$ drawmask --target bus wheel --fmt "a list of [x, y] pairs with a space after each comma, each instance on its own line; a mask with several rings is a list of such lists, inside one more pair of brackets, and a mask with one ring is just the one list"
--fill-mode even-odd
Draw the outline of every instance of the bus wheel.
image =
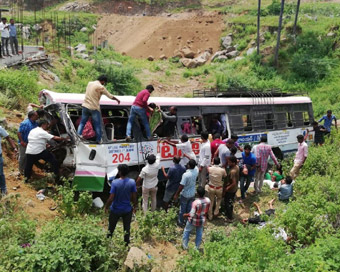
[[282, 160], [283, 160], [284, 156], [283, 157], [283, 153], [279, 147], [273, 147], [272, 150], [277, 159]]

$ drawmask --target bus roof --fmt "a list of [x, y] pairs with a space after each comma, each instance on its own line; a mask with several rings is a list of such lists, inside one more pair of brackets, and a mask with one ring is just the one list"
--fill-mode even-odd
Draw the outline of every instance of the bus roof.
[[[154, 103], [161, 106], [189, 106], [187, 105], [196, 106], [224, 106], [257, 105], [280, 104], [298, 104], [313, 103], [309, 97], [301, 96], [280, 97], [268, 98], [218, 98], [214, 97], [202, 98], [167, 97], [154, 97], [150, 96], [148, 103]], [[58, 93], [47, 90], [43, 90], [42, 93], [44, 93], [47, 99], [47, 105], [55, 103], [78, 104], [82, 104], [86, 94], [70, 93]], [[121, 105], [126, 106], [130, 106], [134, 103], [135, 96], [115, 96], [121, 101]], [[100, 105], [117, 105], [117, 102], [103, 95], [100, 101]]]

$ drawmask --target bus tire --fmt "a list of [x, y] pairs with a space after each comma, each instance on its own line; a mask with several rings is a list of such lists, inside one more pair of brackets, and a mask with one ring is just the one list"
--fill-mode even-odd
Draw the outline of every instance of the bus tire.
[[273, 147], [272, 150], [277, 159], [278, 159], [282, 161], [284, 157], [283, 153], [279, 147]]

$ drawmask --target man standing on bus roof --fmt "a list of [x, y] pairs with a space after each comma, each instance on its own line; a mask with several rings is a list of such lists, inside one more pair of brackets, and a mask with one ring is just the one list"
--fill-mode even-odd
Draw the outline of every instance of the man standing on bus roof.
[[335, 116], [336, 115], [333, 115], [331, 110], [328, 110], [327, 113], [327, 115], [325, 115], [317, 122], [319, 123], [323, 121], [324, 121], [323, 127], [324, 126], [326, 130], [325, 135], [329, 135], [331, 132], [332, 121], [334, 120], [334, 124], [337, 131], [338, 129], [337, 124], [337, 120]]
[[151, 85], [147, 85], [146, 88], [138, 93], [134, 101], [130, 111], [130, 115], [128, 120], [126, 134], [126, 140], [129, 141], [131, 140], [131, 134], [132, 126], [135, 120], [136, 116], [139, 116], [146, 131], [146, 135], [148, 139], [151, 139], [151, 134], [150, 127], [146, 113], [148, 109], [148, 100], [150, 96], [150, 94], [154, 91], [154, 87]]
[[199, 159], [199, 176], [198, 180], [200, 186], [205, 187], [206, 183], [208, 170], [207, 169], [211, 162], [211, 150], [210, 143], [208, 139], [209, 135], [207, 131], [203, 131], [201, 134], [201, 138], [202, 142], [200, 150]]
[[86, 89], [85, 99], [82, 105], [82, 117], [78, 129], [77, 133], [81, 136], [84, 128], [90, 116], [92, 117], [94, 129], [96, 133], [96, 142], [100, 144], [102, 136], [101, 120], [100, 103], [100, 99], [103, 94], [109, 98], [117, 101], [119, 105], [121, 101], [108, 92], [104, 86], [108, 81], [107, 77], [101, 74], [96, 81], [89, 82]]
[[256, 161], [257, 167], [255, 177], [255, 182], [254, 186], [255, 190], [255, 193], [261, 193], [265, 173], [267, 169], [269, 155], [277, 166], [280, 167], [280, 165], [272, 150], [271, 146], [267, 144], [267, 137], [263, 135], [260, 139], [260, 143], [256, 148]]
[[304, 141], [304, 137], [303, 135], [299, 135], [297, 136], [298, 144], [298, 150], [295, 157], [294, 161], [294, 165], [290, 172], [290, 176], [291, 176], [294, 181], [298, 175], [300, 170], [304, 163], [307, 158], [308, 154], [308, 146], [306, 142]]

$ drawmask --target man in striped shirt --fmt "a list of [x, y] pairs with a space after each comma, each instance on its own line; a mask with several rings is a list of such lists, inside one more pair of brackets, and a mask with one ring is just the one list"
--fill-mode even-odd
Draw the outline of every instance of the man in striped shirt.
[[190, 213], [184, 214], [184, 217], [189, 217], [185, 227], [183, 234], [182, 245], [184, 249], [188, 249], [189, 236], [192, 230], [196, 228], [196, 235], [195, 246], [198, 250], [202, 241], [203, 228], [210, 206], [210, 199], [204, 196], [205, 195], [205, 191], [203, 187], [199, 186], [197, 190], [198, 198], [193, 202], [192, 207]]
[[280, 167], [280, 165], [272, 150], [270, 145], [266, 144], [267, 142], [267, 138], [266, 136], [262, 136], [260, 140], [260, 144], [256, 147], [256, 163], [257, 167], [255, 177], [255, 182], [254, 186], [255, 190], [255, 193], [260, 193], [262, 189], [264, 177], [265, 173], [267, 169], [268, 160], [269, 156], [271, 157], [277, 167]]

